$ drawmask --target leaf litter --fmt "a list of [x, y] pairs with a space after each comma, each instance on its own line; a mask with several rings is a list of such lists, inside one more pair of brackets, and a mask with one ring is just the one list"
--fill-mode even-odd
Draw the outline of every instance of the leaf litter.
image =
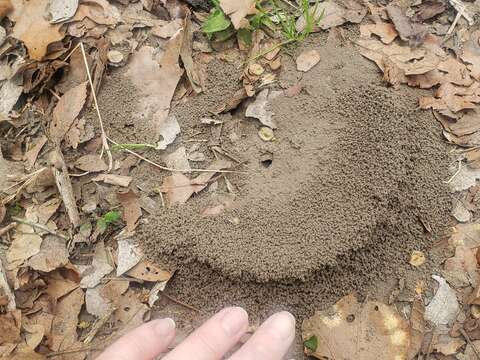
[[[18, 175], [14, 181], [1, 180], [3, 190], [15, 183], [2, 204], [3, 218], [10, 223], [5, 233], [8, 248], [3, 258], [6, 277], [0, 283], [7, 297], [8, 310], [4, 315], [12, 335], [1, 349], [14, 358], [41, 357], [51, 352], [80, 348], [109, 332], [105, 324], [119, 328], [118, 335], [143, 322], [149, 306], [159, 303], [173, 274], [174, 266], [157, 264], [148, 259], [134, 240], [120, 238], [125, 233], [133, 233], [143, 226], [142, 208], [154, 216], [162, 206], [164, 193], [168, 207], [188, 206], [198, 201], [209, 217], [225, 216], [229, 226], [241, 226], [246, 220], [241, 216], [230, 216], [231, 200], [226, 200], [218, 187], [231, 196], [240, 196], [245, 189], [235, 169], [244, 161], [241, 150], [232, 151], [232, 144], [252, 135], [260, 141], [261, 152], [249, 160], [267, 169], [278, 162], [277, 141], [284, 141], [285, 122], [278, 123], [278, 88], [272, 87], [278, 80], [288, 97], [298, 101], [311, 93], [313, 85], [300, 76], [293, 81], [280, 75], [286, 65], [279, 48], [262, 56], [236, 77], [229, 74], [228, 79], [240, 80], [206, 104], [211, 113], [194, 110], [195, 123], [186, 122], [180, 107], [208, 97], [211, 90], [205, 69], [241, 55], [227, 52], [205, 62], [204, 53], [192, 52], [200, 24], [188, 16], [170, 17], [172, 9], [144, 2], [120, 4], [97, 0], [86, 2], [56, 2], [14, 2], [15, 8], [4, 12], [15, 23], [5, 31], [26, 45], [26, 53], [19, 48], [15, 52], [19, 62], [2, 81], [1, 121], [26, 127], [18, 143], [27, 142], [17, 159], [25, 159], [26, 176], [9, 160], [1, 159], [5, 172]], [[420, 107], [434, 110], [448, 140], [464, 147], [478, 146], [475, 136], [479, 129], [476, 123], [478, 64], [474, 33], [469, 34], [462, 50], [446, 53], [438, 39], [425, 32], [425, 22], [435, 21], [447, 8], [442, 2], [425, 2], [408, 9], [394, 3], [377, 12], [383, 15], [369, 18], [370, 5], [346, 1], [321, 3], [316, 10], [325, 17], [317, 30], [335, 27], [347, 22], [360, 23], [361, 40], [357, 41], [365, 56], [375, 61], [390, 85], [405, 84], [434, 90], [432, 96], [424, 95]], [[96, 92], [105, 76], [120, 74], [121, 84], [128, 82], [142, 96], [132, 99], [131, 122], [121, 131], [133, 138], [130, 124], [142, 124], [146, 130], [135, 144], [127, 144], [116, 155], [112, 172], [101, 157], [98, 120], [91, 121], [91, 106], [97, 106], [88, 87], [84, 61], [88, 63]], [[402, 317], [391, 307], [379, 302], [351, 305], [354, 318], [348, 316], [340, 326], [363, 326], [376, 337], [359, 339], [402, 355], [419, 352], [425, 331], [422, 304], [416, 298], [412, 305], [410, 320]], [[450, 239], [453, 248], [453, 257], [445, 262], [445, 273], [432, 300], [428, 301], [425, 318], [438, 325], [455, 322], [453, 296], [456, 289], [445, 282], [477, 287], [475, 225], [467, 222]], [[167, 168], [178, 170], [157, 178], [154, 187], [140, 177], [145, 160], [127, 161], [125, 148], [149, 158], [153, 151], [168, 150], [172, 157], [154, 155], [149, 172], [164, 160]], [[246, 25], [256, 11], [254, 3], [220, 1], [220, 6], [236, 29]], [[471, 192], [467, 202], [474, 197], [475, 178], [474, 159], [468, 161], [450, 183], [452, 190]], [[457, 354], [466, 342], [461, 338], [443, 334], [431, 344], [433, 351], [447, 355]], [[329, 351], [351, 351], [359, 343], [325, 349], [325, 343], [310, 332], [305, 340], [306, 351], [329, 356]], [[247, 97], [252, 97], [257, 108], [245, 108], [251, 127], [241, 127], [232, 112]], [[81, 209], [89, 202], [95, 204], [90, 212], [81, 213], [81, 222], [70, 227], [68, 194]], [[317, 55], [312, 52], [298, 69], [315, 75], [322, 62], [330, 63], [328, 53], [318, 65]], [[60, 148], [65, 165], [53, 169], [45, 156], [53, 146]], [[412, 247], [412, 265], [424, 269], [431, 260]], [[63, 177], [70, 194], [55, 189], [48, 173]], [[254, 48], [267, 49], [276, 41], [254, 36]], [[208, 276], [210, 270], [199, 266], [195, 281], [184, 280], [189, 287]], [[132, 281], [145, 281], [147, 299], [131, 287]], [[451, 304], [440, 312], [442, 319], [430, 316], [441, 301]], [[195, 172], [189, 161], [210, 164], [204, 172]], [[383, 328], [387, 316], [394, 320], [397, 331]], [[94, 322], [79, 321], [85, 310], [94, 316]], [[23, 223], [12, 223], [12, 209], [18, 212]], [[468, 336], [475, 341], [475, 328], [464, 325]], [[85, 54], [74, 47], [79, 39], [85, 43]], [[298, 134], [287, 140], [294, 149], [298, 146]], [[155, 35], [159, 42], [145, 41], [144, 33]], [[326, 336], [335, 343], [340, 335], [330, 331]], [[193, 301], [179, 285], [177, 295]], [[44, 134], [38, 124], [46, 119], [48, 132]], [[37, 312], [55, 301], [56, 305], [47, 312]], [[18, 72], [18, 64], [26, 60], [32, 62]], [[134, 317], [129, 316], [126, 306], [138, 311]], [[85, 358], [85, 353], [79, 352], [67, 358]], [[301, 16], [296, 25], [300, 29], [306, 25]], [[322, 301], [306, 305], [312, 311]], [[119, 213], [111, 222], [104, 216]], [[244, 289], [252, 293], [252, 285], [247, 282]], [[43, 36], [32, 36], [41, 27]], [[405, 328], [408, 347], [401, 335]], [[473, 350], [468, 340], [466, 353]], [[106, 108], [100, 97], [100, 111]], [[180, 268], [179, 283], [185, 276]], [[12, 146], [2, 142], [2, 150]], [[15, 159], [9, 149], [7, 158]], [[363, 316], [369, 320], [358, 325]], [[41, 88], [37, 98], [31, 96]]]

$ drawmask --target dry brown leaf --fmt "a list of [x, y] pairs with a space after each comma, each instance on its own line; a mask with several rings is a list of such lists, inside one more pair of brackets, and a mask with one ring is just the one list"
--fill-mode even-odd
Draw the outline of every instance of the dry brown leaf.
[[446, 334], [440, 334], [436, 336], [432, 344], [432, 350], [447, 356], [456, 354], [461, 347], [465, 345], [465, 341], [461, 338], [453, 338]]
[[128, 276], [145, 281], [152, 282], [164, 281], [168, 281], [172, 277], [173, 273], [162, 269], [155, 264], [147, 260], [143, 260], [128, 271], [126, 273]]
[[51, 297], [56, 300], [57, 300], [63, 297], [79, 287], [79, 279], [72, 279], [67, 276], [61, 275], [69, 273], [65, 269], [62, 269], [51, 272], [44, 278], [47, 284], [46, 293]]
[[320, 60], [320, 55], [318, 51], [314, 49], [310, 49], [312, 50], [306, 50], [304, 51], [297, 57], [296, 62], [296, 66], [298, 71], [306, 72], [313, 68]]
[[22, 265], [30, 258], [35, 255], [39, 253], [42, 242], [42, 237], [34, 233], [25, 233], [21, 231], [27, 227], [19, 226], [13, 236], [13, 240], [6, 254], [6, 258], [8, 263], [6, 264], [7, 268], [12, 269]]
[[413, 23], [410, 18], [407, 17], [402, 9], [398, 6], [393, 4], [389, 4], [386, 8], [386, 10], [395, 27], [398, 32], [401, 39], [405, 41], [409, 41], [410, 45], [415, 47], [423, 43], [425, 38], [428, 33], [428, 29], [425, 25], [418, 23]]
[[465, 62], [469, 64], [469, 68], [471, 76], [477, 80], [480, 80], [480, 42], [479, 44], [480, 36], [480, 31], [474, 31], [470, 34], [470, 38], [464, 45], [462, 51], [459, 57]]
[[446, 325], [455, 320], [458, 315], [460, 309], [456, 295], [456, 293], [442, 277], [436, 275], [432, 275], [432, 278], [438, 282], [439, 286], [434, 296], [426, 308], [424, 316], [425, 320], [431, 321], [435, 326]]
[[151, 34], [165, 39], [171, 38], [175, 33], [183, 27], [183, 20], [179, 19], [175, 19], [171, 21], [164, 24], [154, 26], [151, 30]]
[[117, 304], [117, 309], [114, 314], [115, 321], [115, 325], [118, 329], [115, 334], [118, 337], [123, 335], [134, 328], [139, 326], [144, 323], [146, 314], [149, 310], [148, 306], [140, 301], [139, 295], [130, 289], [119, 298]]
[[[59, 300], [55, 309], [55, 317], [53, 321], [51, 334], [48, 340], [50, 349], [54, 351], [70, 350], [77, 341], [77, 326], [79, 313], [84, 303], [84, 294], [82, 289], [78, 288]], [[64, 360], [70, 359], [74, 359], [73, 354], [68, 354], [60, 358]]]
[[366, 38], [370, 38], [372, 34], [379, 36], [381, 41], [386, 44], [390, 44], [396, 38], [398, 34], [392, 23], [379, 22], [374, 24], [364, 24], [360, 25], [360, 32], [361, 36]]
[[0, 344], [9, 343], [17, 343], [20, 339], [20, 335], [21, 323], [22, 315], [20, 310], [14, 310], [4, 314], [0, 314]]
[[61, 267], [65, 266], [69, 261], [68, 259], [69, 255], [66, 246], [66, 241], [58, 237], [51, 235], [47, 235], [42, 242], [39, 253], [33, 256], [28, 260], [28, 264], [32, 269], [45, 272], [49, 272]]
[[305, 350], [307, 354], [318, 358], [367, 360], [374, 359], [405, 359], [408, 353], [410, 336], [408, 323], [397, 312], [395, 308], [378, 302], [370, 301], [364, 304], [359, 304], [355, 295], [348, 295], [340, 300], [331, 308], [325, 311], [317, 311], [314, 316], [304, 321], [302, 325], [302, 337], [305, 342], [315, 336], [318, 344], [316, 349]]
[[13, 355], [14, 356], [9, 359], [12, 360], [47, 360], [47, 358], [42, 354], [37, 353], [31, 350], [26, 350], [24, 351], [18, 352]]
[[108, 184], [115, 185], [123, 187], [128, 187], [132, 180], [133, 180], [132, 177], [128, 176], [111, 174], [101, 174], [91, 180], [93, 181], [102, 181]]
[[[158, 147], [163, 149], [175, 139], [176, 135], [181, 131], [175, 116], [169, 116], [170, 104], [183, 71], [180, 67], [178, 62], [184, 38], [184, 31], [180, 29], [167, 43], [164, 54], [158, 63], [155, 59], [155, 51], [153, 47], [147, 46], [142, 47], [132, 55], [126, 75], [129, 77], [133, 84], [139, 91], [142, 99], [138, 105], [139, 110], [136, 121], [144, 123], [146, 128], [151, 130], [154, 141], [159, 141], [160, 135], [164, 138], [159, 142]], [[145, 143], [151, 141], [151, 139], [146, 139]]]
[[437, 68], [424, 74], [414, 75], [408, 77], [408, 86], [417, 86], [423, 88], [430, 88], [438, 84], [451, 83], [456, 85], [469, 86], [473, 84], [473, 80], [468, 71], [465, 65], [453, 57], [449, 57], [438, 64]]
[[118, 278], [119, 277], [132, 268], [140, 262], [144, 255], [138, 244], [136, 244], [134, 240], [130, 239], [122, 239], [118, 241], [117, 266], [117, 270], [116, 274]]
[[49, 129], [50, 139], [55, 143], [60, 143], [70, 128], [82, 109], [85, 103], [87, 92], [87, 83], [85, 82], [66, 92], [60, 99], [53, 111], [52, 118]]
[[78, 7], [74, 17], [69, 20], [69, 22], [80, 21], [86, 18], [88, 18], [97, 24], [104, 25], [115, 25], [121, 20], [121, 16], [117, 8], [105, 0], [90, 0], [86, 1], [82, 1]]
[[446, 10], [446, 5], [444, 2], [427, 0], [422, 2], [417, 8], [415, 16], [415, 19], [422, 22], [442, 13]]
[[479, 283], [480, 277], [477, 271], [477, 261], [476, 257], [477, 249], [472, 249], [465, 247], [461, 246], [457, 246], [455, 250], [455, 256], [447, 259], [445, 262], [444, 269], [449, 272], [450, 277], [454, 277], [462, 282], [466, 282], [467, 284], [471, 281], [474, 286]]
[[87, 289], [85, 300], [87, 312], [98, 317], [102, 317], [114, 308], [118, 302], [121, 295], [127, 291], [129, 287], [129, 281], [121, 281], [113, 280], [103, 284], [98, 284], [96, 288]]
[[191, 180], [187, 177], [180, 173], [176, 172], [171, 175], [164, 178], [162, 185], [159, 189], [161, 192], [166, 193], [167, 200], [170, 205], [179, 204], [183, 204], [192, 196], [195, 191], [195, 187], [191, 184]]
[[10, 17], [16, 22], [12, 32], [12, 36], [24, 42], [29, 54], [30, 58], [39, 61], [46, 55], [48, 46], [52, 43], [62, 40], [64, 36], [61, 30], [61, 26], [57, 24], [52, 24], [47, 21], [45, 17], [45, 10], [50, 0], [31, 0], [22, 2], [20, 11], [15, 10]]
[[42, 341], [45, 334], [45, 328], [40, 324], [34, 324], [23, 320], [22, 324], [22, 328], [24, 335], [25, 341], [17, 346], [17, 352], [28, 353], [28, 351], [33, 352], [36, 348]]
[[46, 136], [42, 135], [34, 141], [33, 146], [24, 154], [25, 166], [28, 171], [30, 171], [34, 166], [38, 156], [43, 147], [46, 143], [48, 140]]
[[0, 20], [5, 16], [11, 11], [13, 10], [13, 6], [12, 5], [11, 0], [0, 0]]
[[103, 241], [99, 241], [96, 246], [94, 256], [91, 265], [86, 269], [82, 275], [83, 276], [79, 285], [83, 288], [92, 288], [98, 285], [104, 276], [110, 273], [114, 268], [112, 264], [111, 257], [105, 246]]
[[[476, 104], [480, 103], [480, 83], [475, 82], [471, 87], [465, 87], [457, 86], [450, 83], [444, 83], [436, 90], [433, 97], [421, 97], [419, 100], [419, 108], [426, 109], [430, 108], [436, 110], [449, 110], [456, 113], [462, 110], [471, 109], [476, 109]], [[462, 134], [458, 133], [459, 136], [469, 133], [467, 132]]]
[[127, 192], [121, 192], [117, 193], [117, 197], [119, 201], [123, 207], [123, 219], [126, 223], [127, 229], [130, 232], [136, 228], [138, 219], [141, 217], [142, 213], [138, 195], [134, 191], [130, 190]]
[[183, 24], [184, 30], [184, 36], [181, 47], [180, 56], [188, 78], [193, 90], [197, 93], [202, 92], [201, 81], [198, 71], [197, 67], [192, 58], [193, 34], [192, 25], [189, 14], [185, 19]]
[[256, 4], [255, 0], [220, 0], [220, 6], [225, 14], [229, 16], [235, 29], [239, 29], [248, 25], [248, 21], [244, 18], [248, 15], [252, 15], [257, 12], [256, 8]]
[[75, 162], [75, 167], [81, 170], [88, 172], [97, 172], [106, 171], [108, 168], [107, 164], [104, 161], [99, 155], [95, 154], [88, 154], [78, 158]]

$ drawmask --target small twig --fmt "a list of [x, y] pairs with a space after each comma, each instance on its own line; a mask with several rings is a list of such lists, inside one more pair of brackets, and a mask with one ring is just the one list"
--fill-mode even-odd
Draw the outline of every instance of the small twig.
[[465, 10], [465, 7], [461, 7], [459, 11], [458, 11], [456, 16], [453, 22], [448, 30], [446, 34], [446, 41], [450, 36], [450, 35], [453, 31], [458, 21], [459, 21], [463, 14]]
[[87, 346], [94, 338], [100, 329], [102, 328], [112, 315], [115, 311], [117, 309], [113, 307], [107, 311], [102, 317], [96, 320], [96, 321], [87, 335], [83, 341]]
[[278, 48], [288, 44], [296, 41], [296, 39], [290, 39], [279, 43], [261, 52], [254, 56], [253, 56], [246, 60], [244, 64], [246, 65], [253, 61], [254, 61], [264, 56], [272, 51], [276, 50]]
[[63, 239], [67, 241], [69, 240], [69, 238], [62, 234], [60, 234], [50, 229], [46, 226], [41, 224], [35, 223], [28, 220], [24, 219], [14, 216], [12, 216], [12, 219], [17, 222], [31, 226], [47, 232], [52, 235]]
[[[160, 165], [129, 149], [125, 149], [123, 150], [127, 152], [148, 163], [160, 169], [173, 172], [183, 172], [187, 173], [196, 172], [203, 172], [234, 173], [247, 173], [240, 171], [232, 170], [210, 169], [176, 169]], [[106, 139], [115, 145], [119, 145], [115, 141], [108, 137]]]
[[9, 190], [17, 186], [19, 186], [19, 187], [15, 192], [15, 193], [9, 196], [2, 200], [1, 203], [6, 204], [16, 198], [16, 197], [20, 192], [22, 190], [34, 181], [36, 180], [37, 176], [41, 174], [41, 173], [48, 168], [44, 167], [40, 169], [39, 169], [23, 178], [21, 181], [19, 181], [12, 185], [2, 190], [0, 190], [0, 193], [5, 193]]
[[466, 332], [463, 328], [459, 328], [459, 330], [462, 335], [466, 340], [467, 342], [471, 347], [473, 351], [476, 356], [477, 360], [480, 360], [480, 354], [475, 345], [471, 340], [467, 333]]
[[164, 292], [160, 292], [161, 295], [165, 297], [169, 300], [180, 305], [185, 307], [193, 311], [200, 313], [202, 313], [202, 311], [194, 307], [179, 300], [174, 298], [169, 295], [165, 294]]
[[17, 223], [15, 222], [13, 222], [8, 225], [2, 228], [0, 228], [0, 236], [2, 236], [7, 233], [12, 229], [16, 227], [17, 225]]
[[461, 166], [462, 162], [460, 159], [458, 162], [458, 168], [457, 170], [452, 176], [449, 180], [443, 182], [446, 184], [448, 184], [452, 182], [456, 176], [460, 173], [461, 169]]
[[113, 166], [113, 159], [110, 148], [108, 143], [106, 134], [104, 129], [102, 117], [100, 112], [96, 95], [95, 90], [91, 76], [89, 67], [84, 47], [82, 42], [80, 42], [80, 49], [81, 49], [84, 62], [87, 74], [88, 79], [92, 93], [92, 95], [100, 126], [102, 141], [102, 148], [100, 156], [101, 157], [103, 156], [103, 152], [106, 151], [108, 159], [108, 168], [107, 172], [110, 172]]

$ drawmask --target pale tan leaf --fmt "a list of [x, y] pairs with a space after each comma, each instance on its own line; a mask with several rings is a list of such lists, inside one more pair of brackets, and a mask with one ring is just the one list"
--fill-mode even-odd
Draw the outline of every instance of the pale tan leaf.
[[39, 253], [34, 255], [28, 260], [28, 264], [32, 269], [45, 272], [49, 272], [61, 267], [65, 266], [69, 261], [68, 259], [69, 255], [66, 246], [65, 240], [58, 237], [52, 235], [48, 235], [42, 242]]
[[162, 269], [158, 266], [151, 262], [147, 260], [143, 260], [127, 272], [126, 273], [128, 276], [145, 281], [151, 282], [168, 281], [172, 277], [173, 273]]
[[239, 29], [245, 25], [248, 25], [248, 21], [244, 18], [248, 15], [251, 15], [257, 12], [256, 8], [256, 4], [255, 0], [220, 0], [220, 6], [225, 13], [225, 14], [229, 16], [235, 29]]
[[92, 288], [96, 286], [102, 279], [106, 275], [111, 272], [114, 268], [111, 262], [111, 260], [103, 241], [99, 241], [96, 246], [94, 255], [92, 263], [85, 271], [82, 275], [84, 275], [79, 285], [83, 288]]
[[409, 325], [398, 313], [395, 308], [378, 302], [371, 301], [360, 305], [354, 295], [348, 295], [340, 300], [330, 309], [323, 311], [317, 311], [314, 316], [304, 321], [302, 325], [302, 336], [305, 342], [313, 336], [317, 338], [318, 346], [315, 351], [310, 350], [306, 353], [321, 359], [325, 358], [332, 359], [354, 359], [359, 360], [382, 359], [405, 359], [409, 349]]
[[127, 192], [121, 192], [117, 193], [117, 197], [119, 201], [123, 207], [123, 219], [126, 223], [127, 229], [130, 232], [136, 228], [138, 219], [141, 217], [142, 213], [139, 201], [139, 198], [135, 192], [131, 190]]
[[398, 35], [393, 24], [389, 23], [381, 22], [373, 24], [364, 24], [360, 25], [360, 33], [362, 37], [370, 38], [372, 34], [379, 36], [381, 41], [386, 44], [390, 44]]
[[104, 161], [99, 155], [95, 154], [87, 154], [77, 159], [74, 166], [81, 170], [89, 172], [97, 172], [106, 171], [108, 168], [107, 164]]
[[309, 50], [305, 50], [297, 57], [296, 62], [297, 70], [299, 71], [306, 72], [313, 68], [320, 60], [320, 55], [318, 51], [313, 49]]
[[46, 55], [48, 45], [54, 42], [62, 40], [64, 36], [61, 30], [61, 26], [57, 24], [50, 24], [45, 17], [45, 11], [50, 0], [32, 0], [28, 1], [24, 1], [20, 11], [15, 11], [12, 16], [12, 20], [16, 21], [13, 29], [12, 36], [24, 42], [25, 46], [27, 47], [30, 58], [40, 61]]
[[53, 117], [49, 129], [50, 137], [53, 142], [60, 143], [70, 128], [83, 107], [86, 99], [87, 91], [87, 83], [85, 82], [67, 91], [60, 99], [53, 112]]

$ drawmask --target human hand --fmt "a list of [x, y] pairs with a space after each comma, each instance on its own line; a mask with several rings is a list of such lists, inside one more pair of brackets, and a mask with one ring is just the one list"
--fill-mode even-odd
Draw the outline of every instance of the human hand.
[[[190, 335], [180, 344], [162, 358], [162, 360], [185, 360], [189, 359], [202, 360], [219, 360], [235, 345], [246, 332], [248, 327], [248, 316], [245, 310], [237, 306], [224, 309], [212, 317]], [[170, 319], [159, 319], [147, 323], [135, 329], [118, 340], [104, 351], [96, 360], [152, 360], [157, 358], [161, 353], [165, 352], [175, 336], [175, 322]], [[295, 319], [289, 312], [281, 312], [273, 315], [264, 322], [244, 345], [229, 358], [229, 360], [281, 360], [286, 354], [295, 336]]]

